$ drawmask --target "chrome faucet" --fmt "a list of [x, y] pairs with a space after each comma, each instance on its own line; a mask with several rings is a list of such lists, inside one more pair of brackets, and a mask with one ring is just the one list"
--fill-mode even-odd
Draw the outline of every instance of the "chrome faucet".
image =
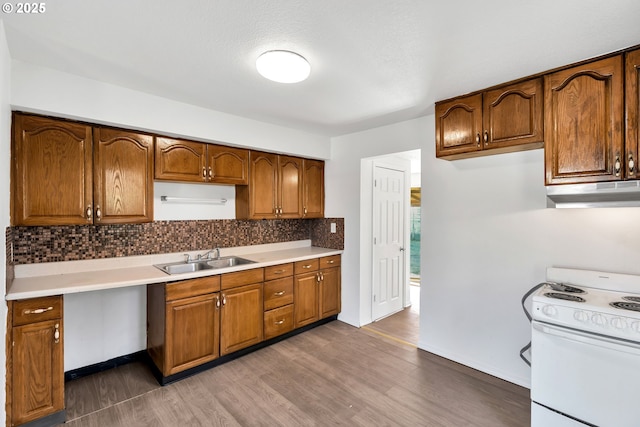
[[[211, 259], [219, 259], [220, 257], [220, 248], [215, 248], [210, 250], [203, 254], [197, 256], [198, 261], [199, 260], [206, 259], [206, 260]], [[210, 255], [215, 252], [216, 254], [215, 258]]]

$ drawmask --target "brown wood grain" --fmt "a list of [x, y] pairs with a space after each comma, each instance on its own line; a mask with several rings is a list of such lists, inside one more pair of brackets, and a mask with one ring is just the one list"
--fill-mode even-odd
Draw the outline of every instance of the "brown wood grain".
[[160, 180], [195, 182], [205, 182], [207, 178], [206, 172], [206, 144], [202, 143], [178, 139], [163, 137], [156, 137], [155, 142], [155, 179]]
[[284, 306], [272, 309], [264, 312], [264, 340], [269, 339], [283, 334], [294, 329], [294, 317], [293, 319], [294, 307], [292, 303]]
[[220, 275], [214, 275], [205, 277], [173, 282], [166, 284], [166, 300], [170, 301], [178, 299], [196, 296], [217, 292], [220, 290], [220, 284], [221, 280]]
[[261, 342], [263, 338], [263, 306], [262, 283], [225, 290], [221, 291], [222, 304], [220, 315], [220, 354], [225, 355]]
[[435, 107], [436, 125], [436, 157], [444, 157], [452, 155], [482, 150], [481, 138], [482, 130], [482, 93], [467, 97], [462, 97], [449, 101], [437, 103]]
[[318, 285], [318, 299], [319, 305], [318, 314], [320, 319], [339, 314], [341, 310], [341, 271], [340, 267], [320, 269], [321, 279]]
[[265, 311], [293, 303], [294, 298], [293, 287], [293, 276], [282, 278], [264, 282], [263, 294], [264, 298], [264, 309]]
[[303, 212], [303, 217], [308, 218], [324, 218], [324, 161], [304, 159], [303, 166], [304, 175], [303, 176], [304, 189]]
[[281, 264], [273, 266], [269, 266], [264, 268], [264, 281], [276, 279], [293, 275], [294, 269], [294, 263], [287, 263], [285, 264]]
[[319, 319], [318, 308], [319, 308], [318, 297], [318, 274], [316, 270], [311, 272], [300, 274], [296, 274], [294, 284], [294, 327], [297, 328], [313, 323]]
[[624, 162], [625, 168], [625, 177], [628, 179], [637, 179], [640, 175], [638, 173], [639, 161], [638, 156], [640, 152], [640, 133], [637, 128], [640, 122], [640, 50], [635, 50], [625, 54], [625, 94], [626, 116], [626, 135], [625, 146], [626, 150]]
[[278, 155], [278, 206], [280, 210], [279, 218], [303, 218], [303, 159], [295, 157]]
[[224, 184], [245, 185], [249, 183], [249, 150], [217, 145], [208, 145], [207, 148], [208, 177], [210, 182]]
[[545, 76], [545, 168], [546, 184], [558, 184], [613, 181], [622, 179], [623, 170], [618, 176], [613, 168], [617, 159], [624, 163], [624, 151], [623, 128], [624, 118], [623, 65], [622, 56], [619, 55], [560, 71]]

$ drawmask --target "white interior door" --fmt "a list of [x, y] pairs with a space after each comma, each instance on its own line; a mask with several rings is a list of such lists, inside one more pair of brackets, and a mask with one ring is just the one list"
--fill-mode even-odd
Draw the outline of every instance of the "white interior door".
[[402, 310], [403, 306], [404, 275], [405, 205], [405, 171], [374, 164], [373, 215], [373, 285], [372, 308], [372, 320], [376, 320]]

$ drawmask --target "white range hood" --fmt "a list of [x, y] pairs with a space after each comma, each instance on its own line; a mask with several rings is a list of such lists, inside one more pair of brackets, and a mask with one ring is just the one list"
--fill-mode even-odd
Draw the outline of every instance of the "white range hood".
[[558, 185], [547, 186], [547, 207], [556, 208], [584, 208], [607, 207], [640, 207], [640, 181], [620, 181], [618, 182], [609, 182], [582, 184]]

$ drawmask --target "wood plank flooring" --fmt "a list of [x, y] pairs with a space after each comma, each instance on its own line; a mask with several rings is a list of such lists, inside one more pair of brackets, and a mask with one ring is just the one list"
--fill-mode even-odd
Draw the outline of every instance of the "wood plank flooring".
[[134, 363], [66, 383], [67, 423], [68, 427], [87, 426], [324, 426], [342, 425], [355, 426], [437, 426], [520, 427], [529, 425], [530, 409], [528, 390], [447, 360], [371, 331], [355, 328], [337, 320], [207, 371], [161, 388], [143, 363]]
[[397, 313], [385, 318], [367, 325], [362, 328], [376, 333], [380, 335], [392, 338], [418, 346], [419, 336], [420, 310], [419, 308], [420, 286], [409, 286], [410, 292], [410, 298], [412, 305]]

